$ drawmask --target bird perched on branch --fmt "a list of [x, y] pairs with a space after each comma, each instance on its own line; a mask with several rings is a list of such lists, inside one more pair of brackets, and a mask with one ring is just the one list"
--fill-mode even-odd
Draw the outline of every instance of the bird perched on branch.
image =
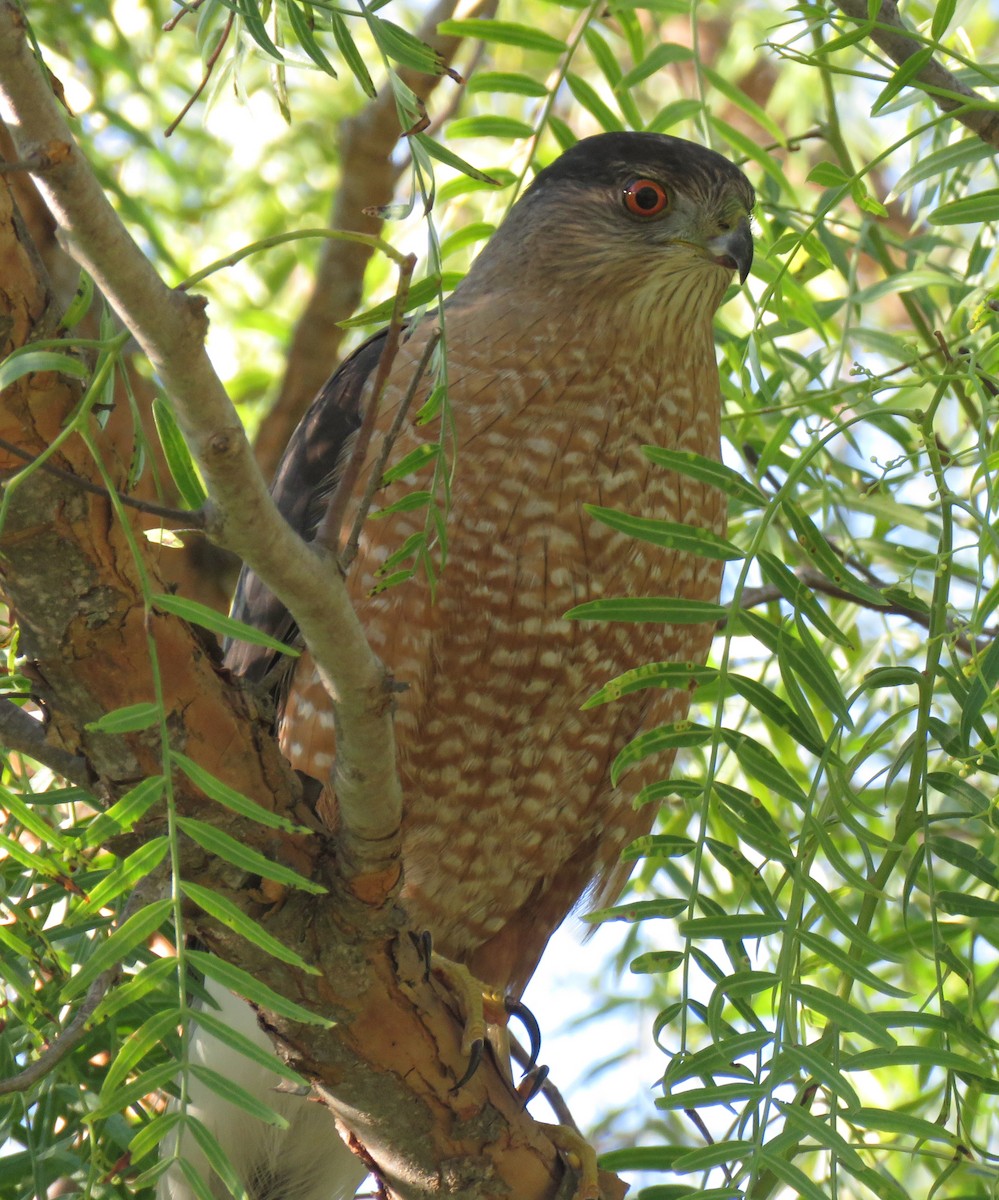
[[[583, 712], [580, 706], [609, 678], [650, 660], [701, 662], [713, 632], [706, 624], [608, 623], [564, 619], [568, 609], [598, 597], [662, 595], [715, 601], [721, 584], [719, 562], [632, 539], [587, 515], [587, 502], [723, 533], [726, 501], [718, 489], [654, 465], [640, 449], [646, 443], [716, 458], [719, 447], [720, 392], [711, 321], [734, 276], [744, 280], [751, 266], [753, 189], [741, 171], [718, 154], [675, 137], [612, 132], [583, 140], [538, 174], [446, 305], [440, 352], [447, 362], [446, 442], [455, 453], [447, 514], [447, 563], [433, 590], [423, 572], [384, 590], [379, 572], [398, 549], [420, 544], [429, 510], [397, 501], [426, 487], [433, 464], [380, 488], [347, 578], [371, 645], [400, 682], [396, 727], [403, 796], [404, 903], [414, 923], [431, 931], [435, 948], [497, 991], [519, 998], [555, 929], [585, 895], [607, 903], [626, 880], [620, 851], [652, 825], [653, 807], [631, 804], [638, 788], [670, 771], [662, 757], [641, 763], [614, 787], [608, 770], [617, 753], [640, 732], [686, 716], [687, 691], [649, 689]], [[294, 529], [312, 538], [349, 459], [384, 345], [384, 333], [363, 344], [331, 377], [291, 440], [274, 482], [275, 500]], [[256, 1200], [312, 1200], [347, 1195], [360, 1170], [336, 1183], [337, 1163], [316, 1171], [317, 1155], [346, 1153], [329, 1135], [304, 1153], [295, 1132], [326, 1113], [289, 1097], [281, 1099], [293, 1130], [265, 1141], [238, 1133], [226, 1146]], [[279, 686], [277, 730], [283, 750], [297, 770], [325, 786], [335, 755], [333, 707], [306, 650]], [[380, 403], [374, 437], [349, 500], [355, 508], [384, 438], [441, 327], [433, 313], [408, 327]], [[252, 573], [243, 571], [233, 615], [285, 640], [296, 635], [288, 614]], [[236, 673], [259, 681], [274, 664], [262, 648], [236, 642], [226, 660]], [[427, 444], [427, 431], [409, 415], [401, 422], [392, 462]], [[227, 1119], [216, 1098], [204, 1097], [206, 1122], [221, 1128]], [[429, 371], [415, 389], [414, 415], [432, 387]], [[324, 812], [335, 820], [335, 796], [326, 795]]]

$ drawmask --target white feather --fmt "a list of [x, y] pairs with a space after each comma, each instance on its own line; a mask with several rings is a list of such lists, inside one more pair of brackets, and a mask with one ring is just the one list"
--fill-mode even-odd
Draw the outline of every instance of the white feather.
[[[250, 1200], [351, 1200], [366, 1173], [360, 1161], [349, 1151], [337, 1133], [331, 1114], [319, 1103], [306, 1097], [276, 1090], [283, 1081], [199, 1028], [193, 1033], [190, 1060], [213, 1069], [240, 1086], [282, 1115], [290, 1124], [286, 1131], [262, 1122], [209, 1089], [191, 1075], [188, 1087], [188, 1112], [202, 1121], [218, 1140], [243, 1183]], [[260, 1028], [250, 1005], [218, 985], [206, 980], [206, 988], [220, 1006], [218, 1017], [262, 1047], [271, 1048], [271, 1041]], [[183, 1135], [179, 1152], [210, 1184], [213, 1196], [228, 1200], [229, 1192], [211, 1169], [192, 1135]], [[157, 1200], [197, 1200], [176, 1161], [159, 1180]], [[163, 1140], [163, 1155], [173, 1155], [176, 1145], [176, 1133]]]

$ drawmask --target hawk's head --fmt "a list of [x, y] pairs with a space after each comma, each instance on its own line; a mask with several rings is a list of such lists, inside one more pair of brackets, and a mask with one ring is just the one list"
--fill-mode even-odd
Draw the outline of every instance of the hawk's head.
[[661, 134], [620, 132], [603, 134], [581, 140], [538, 175], [478, 258], [464, 286], [465, 293], [503, 286], [595, 287], [657, 293], [663, 302], [671, 297], [714, 312], [734, 272], [745, 281], [754, 255], [749, 219], [755, 200], [754, 190], [742, 171], [716, 152], [681, 139]]

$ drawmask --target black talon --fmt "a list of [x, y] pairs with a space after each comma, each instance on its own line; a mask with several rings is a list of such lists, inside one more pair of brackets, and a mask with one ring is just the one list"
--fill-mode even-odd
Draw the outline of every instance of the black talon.
[[507, 1015], [518, 1018], [529, 1038], [530, 1052], [529, 1059], [524, 1069], [524, 1077], [536, 1066], [541, 1047], [541, 1034], [539, 1024], [532, 1011], [520, 1001], [507, 998], [504, 1002]]
[[521, 1099], [522, 1107], [526, 1108], [530, 1101], [536, 1097], [542, 1089], [549, 1075], [549, 1066], [544, 1065], [540, 1066], [533, 1066], [526, 1072], [516, 1090]]
[[482, 1062], [484, 1051], [484, 1043], [482, 1039], [476, 1039], [471, 1046], [468, 1065], [463, 1076], [450, 1090], [450, 1094], [456, 1094], [475, 1074]]
[[427, 929], [418, 934], [411, 932], [410, 937], [420, 956], [424, 966], [424, 975], [423, 982], [426, 983], [430, 979], [432, 959], [432, 935]]

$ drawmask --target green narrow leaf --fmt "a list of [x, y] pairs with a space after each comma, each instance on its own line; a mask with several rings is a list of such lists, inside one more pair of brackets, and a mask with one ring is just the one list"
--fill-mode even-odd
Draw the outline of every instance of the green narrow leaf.
[[687, 1173], [705, 1171], [718, 1166], [741, 1161], [752, 1156], [759, 1149], [754, 1142], [735, 1139], [729, 1139], [724, 1141], [682, 1153], [675, 1161], [674, 1168], [678, 1173]]
[[71, 840], [60, 832], [18, 794], [0, 785], [0, 798], [2, 798], [2, 807], [21, 827], [34, 835], [44, 844], [53, 847], [61, 852], [69, 852], [73, 847]]
[[188, 881], [182, 881], [181, 888], [184, 894], [211, 916], [265, 952], [278, 959], [310, 974], [317, 975], [321, 973], [316, 967], [310, 965], [299, 955], [270, 934], [256, 921], [243, 912], [229, 899], [207, 888]]
[[770, 1172], [783, 1183], [794, 1189], [805, 1200], [829, 1200], [826, 1191], [814, 1182], [798, 1167], [766, 1149], [758, 1151], [756, 1162], [762, 1168]]
[[151, 598], [152, 605], [159, 611], [177, 616], [190, 623], [201, 626], [220, 636], [229, 637], [256, 645], [261, 645], [293, 657], [300, 656], [300, 650], [279, 641], [251, 626], [229, 617], [206, 605], [182, 596], [165, 593], [156, 593]]
[[565, 619], [610, 620], [641, 622], [659, 622], [667, 624], [681, 624], [716, 623], [728, 614], [728, 609], [724, 606], [704, 601], [698, 601], [667, 597], [619, 597], [600, 599], [582, 604], [564, 614]]
[[21, 845], [19, 841], [0, 832], [0, 844], [5, 854], [20, 864], [28, 871], [36, 871], [40, 876], [58, 880], [62, 879], [62, 868], [47, 858], [32, 851]]
[[820, 1082], [831, 1092], [842, 1099], [845, 1104], [851, 1108], [860, 1106], [859, 1096], [848, 1080], [843, 1077], [822, 1052], [820, 1042], [813, 1046], [790, 1046], [783, 1048], [771, 1063], [770, 1083], [775, 1088], [784, 1081], [800, 1082], [802, 1073]]
[[941, 205], [929, 213], [927, 219], [931, 225], [973, 224], [978, 225], [988, 224], [999, 219], [999, 189], [983, 189], [973, 195]]
[[[942, 1125], [899, 1111], [868, 1107], [862, 1107], [843, 1114], [843, 1119], [852, 1125], [874, 1131], [912, 1136], [920, 1140], [926, 1140], [957, 1145], [959, 1137]], [[925, 1065], [933, 1066], [932, 1061]]]
[[886, 602], [880, 593], [853, 575], [834, 551], [824, 535], [800, 507], [788, 500], [783, 500], [782, 509], [797, 538], [799, 544], [806, 555], [817, 569], [839, 587], [853, 596], [868, 603], [881, 607]]
[[337, 77], [334, 69], [316, 39], [308, 19], [305, 13], [294, 0], [286, 0], [285, 11], [295, 36], [304, 51], [318, 68], [333, 78]]
[[611, 782], [616, 787], [625, 769], [650, 755], [683, 748], [704, 745], [711, 739], [713, 732], [710, 728], [686, 722], [661, 726], [639, 735], [623, 748], [614, 761], [611, 768]]
[[479, 182], [495, 187], [501, 186], [499, 180], [475, 167], [450, 149], [424, 133], [415, 133], [410, 136], [410, 141], [416, 141], [431, 157], [460, 172], [464, 175]]
[[674, 919], [688, 908], [688, 901], [684, 899], [661, 899], [659, 900], [639, 900], [594, 911], [583, 914], [583, 919], [589, 924], [597, 924], [613, 921], [623, 921], [631, 923], [658, 918]]
[[[436, 302], [440, 294], [449, 292], [460, 282], [462, 275], [457, 272], [445, 272], [442, 276], [434, 275], [427, 276], [411, 284], [407, 292], [405, 310], [408, 313]], [[345, 329], [357, 328], [377, 324], [384, 324], [390, 320], [395, 306], [395, 296], [338, 323], [339, 327]]]
[[304, 827], [297, 825], [281, 815], [265, 808], [255, 801], [227, 785], [190, 758], [178, 751], [171, 750], [169, 759], [207, 796], [223, 806], [260, 824], [292, 833], [306, 831]]
[[822, 756], [825, 749], [824, 742], [817, 730], [808, 728], [789, 705], [769, 687], [746, 676], [731, 672], [726, 678], [734, 690], [746, 699], [759, 714], [785, 732], [802, 746], [818, 757]]
[[693, 51], [688, 47], [676, 44], [664, 43], [654, 47], [647, 57], [619, 80], [617, 87], [622, 92], [630, 90], [650, 76], [675, 63], [688, 61], [693, 58]]
[[122, 1043], [114, 1060], [108, 1069], [100, 1088], [100, 1100], [102, 1104], [111, 1104], [114, 1092], [122, 1085], [133, 1070], [153, 1049], [159, 1047], [168, 1035], [177, 1031], [177, 1014], [172, 1011], [161, 1011], [150, 1017]]
[[852, 650], [853, 643], [828, 614], [809, 589], [773, 554], [763, 551], [758, 554], [757, 559], [764, 580], [779, 591], [796, 611], [804, 615], [821, 634], [837, 644]]
[[205, 504], [206, 494], [189, 449], [178, 425], [170, 404], [161, 397], [155, 396], [152, 406], [154, 421], [167, 464], [178, 491], [185, 505], [192, 510], [200, 509]]
[[889, 81], [874, 101], [870, 111], [872, 117], [876, 115], [907, 86], [912, 83], [933, 57], [933, 47], [923, 47], [912, 55], [896, 69]]
[[572, 72], [567, 72], [565, 78], [570, 91], [579, 104], [593, 116], [602, 130], [612, 132], [620, 132], [624, 130], [624, 123], [601, 98], [595, 88], [584, 79]]
[[142, 1074], [126, 1086], [117, 1090], [111, 1098], [110, 1103], [99, 1105], [87, 1114], [88, 1121], [101, 1121], [117, 1114], [170, 1084], [177, 1075], [177, 1062], [169, 1061]]
[[807, 796], [783, 765], [768, 747], [737, 730], [723, 729], [722, 736], [729, 748], [733, 750], [743, 768], [750, 776], [803, 809], [807, 804]]
[[[914, 188], [916, 184], [928, 179], [948, 174], [992, 156], [992, 149], [977, 136], [971, 136], [960, 141], [946, 145], [928, 155], [920, 155], [918, 161], [897, 181], [892, 190], [895, 195], [902, 195]], [[938, 13], [943, 5], [937, 5]]]
[[[797, 639], [787, 625], [776, 626], [755, 614], [744, 612], [739, 617], [755, 636], [777, 654], [782, 677], [788, 687], [789, 694], [793, 694], [798, 681], [807, 686], [820, 700], [823, 706], [836, 716], [848, 730], [853, 728], [849, 704], [836, 675], [831, 668], [828, 655], [812, 636], [800, 614], [795, 614], [795, 625], [798, 635]], [[815, 720], [812, 706], [801, 698], [799, 716], [819, 741], [825, 743], [825, 736]], [[772, 631], [772, 641], [767, 641], [767, 634]], [[793, 675], [793, 683], [787, 683]]]
[[747, 93], [745, 89], [739, 87], [725, 75], [713, 69], [702, 62], [698, 68], [710, 82], [714, 90], [731, 102], [734, 110], [750, 116], [760, 127], [768, 132], [773, 142], [780, 146], [787, 145], [786, 133], [765, 108], [756, 103]]
[[169, 986], [175, 989], [175, 977], [177, 969], [177, 958], [156, 958], [142, 966], [137, 972], [106, 995], [93, 1014], [92, 1024], [96, 1026], [152, 993], [160, 991], [170, 981]]
[[161, 710], [158, 704], [151, 702], [143, 702], [116, 709], [105, 714], [96, 721], [86, 723], [85, 728], [90, 731], [107, 734], [120, 734], [144, 730], [158, 722]]
[[500, 92], [523, 95], [535, 98], [542, 98], [548, 95], [547, 88], [530, 76], [523, 74], [476, 71], [467, 82], [467, 91], [472, 94]]
[[874, 1194], [887, 1200], [911, 1200], [911, 1194], [904, 1191], [882, 1173], [868, 1167], [853, 1146], [834, 1128], [830, 1117], [817, 1117], [797, 1103], [790, 1103], [774, 1099], [784, 1117], [786, 1125], [800, 1136], [808, 1137], [837, 1156], [839, 1164], [871, 1189]]
[[164, 858], [169, 849], [169, 838], [164, 835], [144, 844], [120, 863], [88, 893], [85, 908], [96, 911], [108, 904], [124, 892], [132, 890], [138, 882], [152, 872]]
[[960, 734], [965, 746], [969, 743], [972, 727], [982, 712], [987, 700], [999, 682], [999, 641], [993, 640], [983, 655], [977, 658], [974, 663], [974, 674], [971, 680], [966, 701], [963, 707], [960, 726]]
[[377, 17], [368, 9], [366, 15], [369, 25], [380, 48], [386, 56], [403, 66], [431, 76], [438, 76], [444, 73], [446, 64], [443, 55], [402, 26], [384, 17]]
[[743, 475], [724, 464], [689, 451], [676, 451], [648, 445], [644, 445], [641, 450], [653, 462], [677, 473], [712, 485], [738, 501], [751, 507], [764, 507], [768, 501], [760, 490]]
[[[4, 945], [16, 954], [30, 961], [35, 960], [36, 952], [30, 945], [15, 934], [11, 926], [4, 922], [0, 922], [0, 944]], [[5, 969], [9, 976], [7, 981], [10, 986], [14, 987], [23, 982], [29, 994], [32, 986], [27, 975], [22, 976], [18, 972], [18, 980], [13, 979], [10, 966], [5, 963]]]
[[433, 504], [435, 499], [435, 494], [431, 490], [421, 489], [406, 494], [398, 500], [382, 508], [372, 511], [368, 519], [380, 519], [395, 513], [415, 511]]
[[743, 838], [762, 853], [783, 863], [789, 870], [793, 866], [794, 858], [790, 845], [782, 830], [765, 807], [753, 794], [715, 779], [712, 785], [713, 793], [727, 811], [726, 818], [735, 824]]
[[448, 133], [451, 138], [491, 137], [505, 139], [526, 139], [534, 136], [534, 130], [531, 125], [518, 119], [504, 116], [486, 115], [458, 118], [449, 122]]
[[109, 837], [132, 828], [153, 805], [163, 797], [165, 790], [165, 777], [156, 774], [142, 781], [123, 795], [117, 802], [104, 812], [98, 814], [87, 826], [81, 842], [87, 849], [100, 845]]
[[564, 53], [567, 47], [565, 42], [535, 27], [511, 22], [479, 18], [450, 19], [439, 23], [437, 29], [439, 35], [473, 38], [494, 43], [518, 46], [524, 49], [559, 55]]
[[60, 321], [62, 328], [68, 330], [73, 329], [89, 311], [95, 294], [95, 287], [92, 277], [85, 271], [81, 269], [77, 288], [72, 299]]
[[701, 113], [703, 106], [701, 100], [691, 99], [682, 99], [668, 104], [661, 109], [647, 126], [649, 132], [666, 132], [679, 124], [696, 119]]
[[259, 875], [290, 886], [299, 888], [313, 894], [323, 894], [326, 890], [323, 886], [307, 879], [291, 869], [274, 862], [220, 830], [197, 819], [177, 817], [178, 826], [202, 848], [251, 874]]
[[656, 1108], [667, 1111], [677, 1109], [689, 1110], [710, 1108], [720, 1105], [729, 1106], [743, 1104], [754, 1104], [767, 1094], [767, 1090], [764, 1086], [747, 1081], [725, 1084], [716, 1083], [703, 1087], [686, 1088], [655, 1099]]
[[788, 923], [783, 919], [771, 917], [760, 914], [739, 914], [716, 917], [695, 917], [677, 922], [677, 930], [680, 936], [694, 938], [734, 940], [765, 938], [785, 931]]
[[738, 547], [707, 529], [656, 519], [638, 517], [615, 510], [590, 504], [583, 504], [584, 509], [590, 516], [611, 528], [630, 536], [659, 546], [716, 560], [731, 561], [743, 559], [745, 555]]
[[847, 936], [856, 949], [869, 957], [872, 962], [881, 959], [893, 962], [901, 962], [905, 959], [902, 954], [874, 941], [857, 927], [848, 909], [841, 907], [837, 900], [839, 892], [835, 889], [831, 891], [826, 881], [816, 881], [805, 875], [803, 881], [812, 900], [834, 927]]
[[350, 34], [343, 18], [335, 9], [329, 9], [326, 14], [330, 21], [334, 39], [341, 54], [365, 95], [372, 99], [376, 96], [377, 92], [362, 56]]
[[798, 930], [796, 934], [802, 944], [818, 956], [823, 963], [840, 971], [857, 982], [890, 996], [906, 1000], [912, 994], [887, 982], [861, 964], [829, 939], [810, 931]]
[[716, 668], [688, 663], [670, 663], [662, 662], [648, 664], [632, 669], [611, 680], [582, 704], [582, 710], [587, 710], [619, 699], [624, 696], [647, 688], [672, 689], [692, 691], [699, 685], [716, 680], [718, 673]]
[[284, 63], [284, 59], [279, 49], [273, 42], [268, 33], [256, 0], [231, 0], [232, 5], [242, 18], [245, 25], [253, 40], [262, 51], [278, 63]]
[[[246, 1193], [243, 1183], [232, 1166], [215, 1136], [198, 1118], [188, 1113], [187, 1126], [201, 1150], [210, 1169], [219, 1177], [226, 1189], [226, 1193], [234, 1197], [245, 1197]], [[196, 1190], [201, 1200], [214, 1200], [215, 1194], [214, 1188], [209, 1188], [193, 1164], [181, 1159], [180, 1164], [188, 1180]]]
[[138, 1163], [148, 1154], [152, 1152], [173, 1129], [184, 1120], [184, 1114], [178, 1110], [168, 1110], [155, 1116], [139, 1129], [128, 1145], [128, 1151], [132, 1164]]
[[663, 1146], [641, 1146], [608, 1151], [598, 1157], [601, 1168], [617, 1172], [625, 1170], [644, 1171], [670, 1171], [678, 1155], [684, 1152], [683, 1147]]
[[126, 959], [137, 946], [155, 933], [169, 918], [172, 912], [172, 901], [168, 897], [149, 905], [134, 914], [109, 937], [98, 945], [81, 970], [68, 981], [62, 990], [62, 1000], [67, 1001], [84, 992], [103, 971]]
[[272, 1108], [253, 1095], [231, 1078], [201, 1064], [192, 1061], [189, 1067], [190, 1073], [212, 1091], [229, 1103], [234, 1104], [262, 1122], [280, 1129], [288, 1129], [289, 1122]]
[[643, 836], [634, 840], [622, 853], [622, 860], [633, 861], [639, 858], [662, 857], [683, 857], [695, 851], [696, 843], [690, 839], [680, 835], [657, 834]]
[[54, 371], [77, 378], [87, 378], [90, 373], [90, 367], [80, 360], [64, 353], [26, 348], [12, 352], [0, 365], [0, 390], [3, 390], [27, 374]]
[[791, 984], [788, 990], [806, 1007], [833, 1022], [839, 1027], [857, 1032], [875, 1045], [885, 1049], [893, 1049], [897, 1044], [896, 1039], [874, 1018], [831, 992], [806, 984]]
[[657, 974], [666, 975], [682, 966], [686, 956], [680, 951], [654, 951], [637, 956], [630, 964], [630, 971], [634, 974]]
[[823, 187], [848, 188], [852, 181], [852, 176], [848, 175], [838, 164], [828, 161], [821, 161], [813, 166], [806, 177], [807, 181]]
[[314, 1013], [281, 995], [249, 973], [207, 952], [188, 949], [187, 954], [188, 960], [204, 974], [254, 1004], [298, 1022], [331, 1028], [335, 1023], [320, 1015]]
[[957, 839], [941, 835], [934, 835], [927, 840], [927, 846], [931, 853], [943, 858], [954, 866], [973, 875], [992, 888], [999, 890], [999, 872], [991, 858], [981, 852], [976, 846]]
[[957, 0], [937, 0], [933, 12], [931, 26], [931, 35], [934, 41], [939, 41], [949, 26], [954, 16], [956, 9]]
[[934, 893], [934, 902], [943, 912], [985, 920], [996, 920], [999, 916], [999, 903], [976, 896], [944, 889], [937, 889]]
[[495, 231], [496, 227], [490, 223], [482, 222], [470, 222], [446, 237], [441, 246], [441, 254], [444, 259], [465, 247], [487, 241]]
[[219, 1041], [233, 1049], [256, 1064], [263, 1071], [271, 1072], [298, 1086], [308, 1087], [307, 1081], [279, 1058], [271, 1049], [259, 1045], [243, 1034], [233, 1029], [224, 1021], [219, 1018], [207, 1008], [199, 1008], [193, 1016], [194, 1021]]

